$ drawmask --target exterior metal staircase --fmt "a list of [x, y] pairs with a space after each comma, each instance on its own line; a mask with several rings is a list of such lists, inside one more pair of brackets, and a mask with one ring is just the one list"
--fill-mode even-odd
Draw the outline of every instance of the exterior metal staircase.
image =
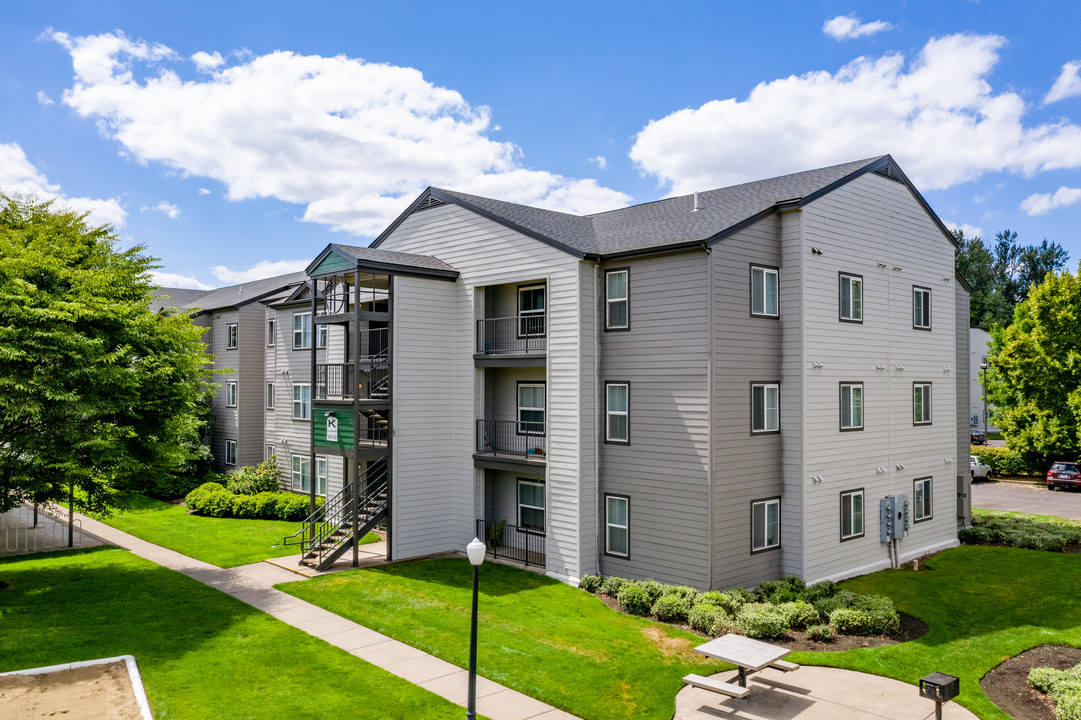
[[370, 465], [355, 483], [348, 485], [304, 520], [301, 529], [293, 535], [285, 538], [284, 545], [299, 545], [301, 549], [300, 564], [312, 567], [318, 571], [326, 570], [360, 539], [377, 526], [387, 513], [388, 470], [385, 462], [377, 462]]

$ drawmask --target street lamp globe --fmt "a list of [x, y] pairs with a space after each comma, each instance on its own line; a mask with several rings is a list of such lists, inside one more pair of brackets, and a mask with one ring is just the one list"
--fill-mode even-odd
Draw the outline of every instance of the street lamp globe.
[[476, 537], [466, 546], [466, 552], [470, 563], [474, 566], [480, 566], [483, 562], [485, 558], [486, 548], [485, 544]]

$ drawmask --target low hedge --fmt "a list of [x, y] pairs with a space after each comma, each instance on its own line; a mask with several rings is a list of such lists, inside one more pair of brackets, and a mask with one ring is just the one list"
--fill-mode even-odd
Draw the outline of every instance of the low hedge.
[[1028, 677], [1028, 683], [1037, 689], [1052, 696], [1056, 700], [1055, 717], [1059, 720], [1081, 720], [1081, 663], [1065, 670], [1059, 670], [1045, 667], [1032, 669]]
[[1055, 521], [1019, 514], [979, 511], [974, 514], [972, 527], [963, 529], [958, 534], [960, 541], [965, 544], [1004, 545], [1014, 547], [1048, 551], [1061, 552], [1068, 547], [1081, 544], [1081, 524], [1067, 520]]
[[992, 475], [1003, 476], [1045, 476], [1050, 464], [1043, 457], [1028, 457], [1007, 447], [985, 446], [973, 446], [970, 454], [975, 456], [983, 463], [990, 466]]
[[[279, 519], [289, 521], [303, 520], [309, 513], [309, 496], [286, 492], [262, 492], [252, 495], [235, 495], [219, 483], [207, 482], [188, 493], [185, 499], [185, 504], [191, 512], [214, 517], [227, 517], [269, 519]], [[324, 498], [317, 498], [317, 505], [321, 505]]]

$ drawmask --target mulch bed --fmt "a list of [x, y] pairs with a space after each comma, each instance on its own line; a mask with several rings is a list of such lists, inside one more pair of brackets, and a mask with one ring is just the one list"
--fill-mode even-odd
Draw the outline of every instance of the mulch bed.
[[1070, 668], [1081, 662], [1081, 648], [1066, 646], [1045, 644], [1030, 649], [1005, 661], [989, 672], [981, 680], [981, 686], [989, 699], [1010, 716], [1027, 720], [1054, 720], [1054, 700], [1026, 684], [1030, 669], [1037, 667], [1050, 667], [1061, 670]]

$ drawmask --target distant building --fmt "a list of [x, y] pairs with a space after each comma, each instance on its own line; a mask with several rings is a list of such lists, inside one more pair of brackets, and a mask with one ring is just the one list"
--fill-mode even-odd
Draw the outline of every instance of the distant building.
[[999, 432], [999, 428], [989, 423], [989, 419], [985, 415], [985, 408], [990, 411], [994, 406], [984, 404], [984, 389], [982, 384], [980, 364], [986, 364], [990, 349], [991, 336], [985, 331], [977, 327], [969, 327], [969, 341], [970, 355], [969, 366], [970, 388], [969, 392], [970, 406], [970, 426], [974, 429], [985, 429], [989, 432]]

